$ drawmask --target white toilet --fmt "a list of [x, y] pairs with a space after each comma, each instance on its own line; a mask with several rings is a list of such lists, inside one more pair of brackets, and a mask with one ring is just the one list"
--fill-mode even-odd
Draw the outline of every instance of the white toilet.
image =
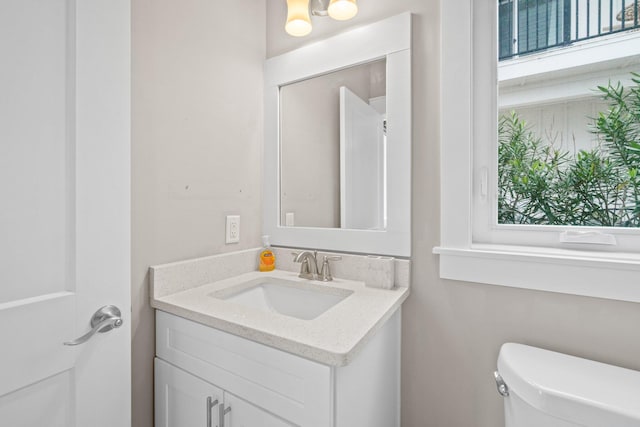
[[495, 374], [498, 390], [504, 397], [506, 427], [570, 427], [577, 426], [600, 427], [640, 427], [640, 372], [524, 345], [506, 342], [501, 348], [498, 360], [498, 370]]

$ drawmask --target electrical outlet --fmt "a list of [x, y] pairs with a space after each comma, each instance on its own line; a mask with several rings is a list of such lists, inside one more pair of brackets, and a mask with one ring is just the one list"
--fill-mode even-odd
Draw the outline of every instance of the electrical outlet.
[[295, 216], [293, 212], [287, 212], [285, 215], [285, 226], [290, 227], [294, 226], [295, 224]]
[[240, 215], [227, 215], [226, 218], [226, 244], [232, 243], [236, 243], [240, 241]]

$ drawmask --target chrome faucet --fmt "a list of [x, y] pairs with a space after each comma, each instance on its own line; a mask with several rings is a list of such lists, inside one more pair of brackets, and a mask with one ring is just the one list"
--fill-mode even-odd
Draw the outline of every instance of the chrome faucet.
[[299, 253], [291, 253], [295, 256], [294, 258], [294, 262], [301, 263], [301, 268], [300, 273], [298, 277], [313, 280], [317, 280], [318, 278], [317, 251], [304, 251]]
[[317, 251], [302, 251], [304, 252], [297, 253], [293, 252], [294, 258], [294, 262], [301, 263], [301, 267], [299, 277], [312, 280], [331, 281], [333, 280], [330, 269], [329, 261], [337, 261], [343, 258], [340, 256], [324, 256], [323, 260], [322, 268], [319, 272], [318, 263], [318, 255]]

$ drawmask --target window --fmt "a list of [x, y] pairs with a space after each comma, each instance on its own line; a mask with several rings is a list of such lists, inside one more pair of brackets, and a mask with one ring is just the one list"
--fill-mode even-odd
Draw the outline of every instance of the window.
[[[602, 2], [594, 0], [519, 0], [511, 2], [497, 1], [495, 12], [498, 16], [498, 39], [508, 32], [501, 27], [516, 23], [510, 31], [518, 35], [516, 41], [518, 54], [504, 57], [490, 65], [498, 83], [496, 103], [493, 108], [476, 111], [476, 121], [498, 121], [487, 130], [477, 125], [474, 146], [475, 178], [481, 182], [474, 195], [474, 242], [529, 245], [560, 248], [592, 245], [603, 251], [640, 251], [637, 230], [617, 231], [607, 227], [636, 228], [640, 225], [640, 145], [638, 128], [640, 124], [640, 80], [632, 74], [640, 70], [640, 33], [636, 31], [611, 30], [609, 23], [623, 7], [622, 1]], [[557, 36], [565, 33], [564, 28], [572, 29], [573, 37], [560, 43]], [[628, 128], [624, 136], [621, 129], [611, 129], [625, 120]], [[621, 21], [627, 30], [635, 30], [634, 22]], [[506, 9], [511, 9], [512, 22], [502, 17]], [[498, 55], [488, 50], [484, 53], [495, 59]], [[637, 113], [625, 111], [623, 107], [633, 107]], [[636, 95], [618, 99], [624, 86], [624, 95]], [[476, 91], [484, 91], [477, 82]], [[498, 40], [499, 50], [505, 44]], [[607, 2], [607, 8], [598, 7]]]
[[498, 28], [499, 32], [499, 58], [506, 58], [511, 57], [514, 53], [514, 46], [516, 42], [514, 38], [514, 24], [516, 20], [514, 16], [514, 0], [501, 0], [499, 3], [499, 24]]
[[[636, 228], [579, 227], [498, 220], [498, 111], [508, 114], [513, 110], [531, 123], [532, 131], [545, 130], [545, 124], [536, 123], [534, 119], [554, 116], [556, 123], [562, 118], [582, 117], [585, 123], [606, 103], [594, 96], [596, 86], [619, 81], [628, 86], [632, 77], [631, 71], [640, 71], [640, 32], [633, 29], [638, 23], [637, 2], [602, 2], [582, 0], [558, 1], [533, 0], [525, 1], [465, 0], [453, 6], [448, 1], [442, 4], [443, 34], [441, 162], [442, 178], [442, 226], [441, 247], [433, 250], [440, 255], [440, 274], [444, 278], [635, 301], [640, 301], [640, 285], [636, 282], [640, 269], [640, 235]], [[577, 132], [563, 125], [562, 135], [565, 145], [572, 144]], [[618, 12], [628, 11], [633, 5], [631, 18], [615, 23]], [[595, 5], [613, 5], [613, 15]], [[596, 138], [593, 134], [585, 130], [586, 138]], [[499, 67], [493, 58], [502, 57]]]
[[571, 0], [499, 0], [499, 38], [500, 46], [499, 55], [501, 59], [511, 57], [515, 54], [522, 54], [534, 52], [547, 48], [562, 45], [570, 41]]
[[[621, 63], [637, 55], [637, 51], [621, 51], [617, 58], [604, 58], [606, 50], [616, 50], [624, 40], [611, 34], [637, 29], [637, 2], [612, 1], [608, 2], [585, 0], [500, 0], [498, 4], [499, 70], [510, 62], [515, 62], [512, 67], [527, 77], [527, 81], [502, 78], [498, 71], [498, 131], [497, 224], [563, 225], [613, 227], [640, 227], [640, 77], [637, 64], [626, 66]], [[592, 50], [592, 57], [578, 68], [570, 63], [568, 68], [529, 70], [531, 63], [517, 59], [528, 53], [540, 61], [550, 56], [572, 58], [584, 48], [586, 38], [601, 49]], [[507, 35], [515, 32], [518, 56], [506, 51]], [[558, 51], [551, 48], [561, 45], [566, 46]], [[596, 38], [609, 36], [605, 43]], [[614, 20], [619, 24], [619, 28], [610, 25]], [[629, 74], [617, 80], [625, 70]], [[531, 100], [534, 90], [538, 99]], [[566, 89], [569, 84], [574, 86], [572, 90]]]

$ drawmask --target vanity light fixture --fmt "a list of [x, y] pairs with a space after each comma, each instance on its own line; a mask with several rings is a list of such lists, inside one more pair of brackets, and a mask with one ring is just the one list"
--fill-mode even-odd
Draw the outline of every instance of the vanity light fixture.
[[309, 0], [287, 0], [288, 11], [287, 15], [287, 19], [285, 27], [286, 32], [291, 35], [297, 37], [307, 36], [311, 31], [312, 27], [309, 15]]
[[313, 16], [329, 16], [334, 19], [341, 21], [351, 19], [357, 14], [358, 8], [355, 0], [311, 0], [311, 7], [309, 6], [310, 0], [287, 0], [288, 11], [285, 29], [288, 34], [297, 37], [305, 36], [311, 32], [312, 26], [309, 15], [310, 9]]
[[348, 20], [352, 18], [357, 14], [358, 8], [355, 0], [331, 0], [331, 1], [328, 7], [328, 13], [331, 18], [338, 20]]

